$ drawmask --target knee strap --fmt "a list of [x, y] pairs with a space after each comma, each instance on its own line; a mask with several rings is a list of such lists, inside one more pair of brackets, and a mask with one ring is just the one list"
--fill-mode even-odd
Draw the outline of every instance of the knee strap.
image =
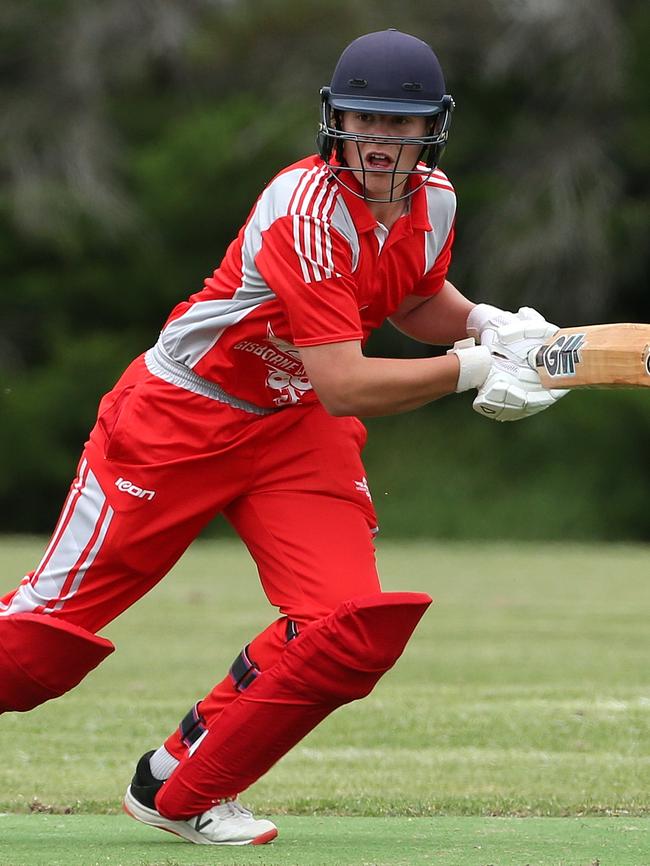
[[232, 664], [229, 672], [234, 685], [238, 691], [242, 691], [249, 687], [260, 674], [260, 670], [254, 661], [250, 657], [248, 653], [249, 648], [248, 644], [236, 658]]
[[199, 712], [197, 702], [182, 720], [179, 726], [181, 740], [189, 749], [204, 734], [207, 729], [204, 719]]
[[[238, 691], [242, 691], [250, 686], [261, 673], [260, 669], [256, 662], [252, 659], [249, 653], [250, 645], [247, 645], [235, 659], [230, 668], [229, 673], [235, 687]], [[293, 639], [298, 636], [299, 632], [298, 624], [287, 617], [285, 631], [285, 643], [289, 643]]]
[[0, 616], [0, 712], [29, 710], [48, 700], [58, 697], [74, 687], [116, 648], [111, 642], [84, 629], [47, 615], [22, 613], [9, 616]]
[[287, 643], [288, 643], [296, 637], [298, 636], [299, 632], [298, 624], [294, 621], [290, 619], [287, 619], [285, 639]]

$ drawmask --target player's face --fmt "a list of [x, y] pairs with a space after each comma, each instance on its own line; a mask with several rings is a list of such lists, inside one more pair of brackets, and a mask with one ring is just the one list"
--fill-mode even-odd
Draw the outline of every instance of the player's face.
[[[396, 171], [411, 171], [416, 165], [422, 146], [417, 144], [402, 146], [398, 143], [363, 141], [345, 141], [343, 155], [348, 166], [359, 171], [354, 173], [360, 183], [364, 185], [369, 196], [376, 197], [395, 196], [401, 195], [408, 176], [395, 174]], [[419, 138], [427, 134], [427, 120], [422, 117], [399, 115], [386, 115], [357, 112], [343, 112], [342, 119], [343, 130], [347, 133], [369, 135], [378, 137]], [[362, 166], [366, 172], [361, 171]]]

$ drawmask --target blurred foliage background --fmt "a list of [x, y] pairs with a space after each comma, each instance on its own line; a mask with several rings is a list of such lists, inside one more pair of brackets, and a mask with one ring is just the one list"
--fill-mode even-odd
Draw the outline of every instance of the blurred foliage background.
[[[319, 87], [327, 82], [343, 46], [361, 33], [393, 26], [431, 42], [441, 59], [457, 109], [442, 167], [455, 183], [460, 201], [452, 279], [469, 297], [513, 308], [533, 304], [560, 325], [610, 321], [648, 321], [650, 181], [650, 6], [643, 0], [442, 0], [428, 4], [391, 0], [328, 0], [4, 0], [0, 9], [0, 259], [3, 277], [0, 340], [0, 506], [4, 531], [48, 532], [54, 522], [100, 398], [131, 358], [152, 344], [171, 306], [198, 288], [215, 267], [264, 185], [280, 167], [314, 151]], [[370, 479], [385, 534], [455, 537], [650, 539], [648, 512], [650, 401], [646, 392], [582, 392], [573, 393], [553, 409], [522, 424], [494, 425], [473, 414], [468, 396], [446, 399], [407, 416], [374, 420], [366, 456]], [[371, 353], [406, 357], [429, 351], [386, 326], [371, 341]]]

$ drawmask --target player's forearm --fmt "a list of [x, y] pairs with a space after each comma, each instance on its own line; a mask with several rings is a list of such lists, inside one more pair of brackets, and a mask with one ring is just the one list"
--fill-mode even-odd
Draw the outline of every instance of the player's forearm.
[[333, 415], [353, 415], [361, 417], [370, 417], [401, 413], [418, 408], [456, 390], [459, 374], [459, 363], [455, 355], [423, 359], [387, 359], [362, 357], [358, 362], [342, 371], [339, 378], [333, 377], [319, 388], [316, 382], [314, 386], [325, 408]]
[[[408, 336], [417, 341], [433, 345], [450, 345], [466, 336], [466, 324], [469, 313], [475, 305], [453, 286], [450, 282], [446, 281], [444, 287], [437, 295], [423, 300], [416, 305], [399, 311], [390, 318], [393, 325]], [[414, 303], [412, 297], [410, 303]]]

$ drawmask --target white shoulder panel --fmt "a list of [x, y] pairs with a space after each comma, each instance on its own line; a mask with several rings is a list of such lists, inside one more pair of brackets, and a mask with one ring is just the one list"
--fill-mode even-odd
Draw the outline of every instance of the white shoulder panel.
[[337, 201], [331, 220], [333, 227], [347, 240], [351, 247], [352, 265], [352, 272], [356, 271], [359, 262], [360, 248], [358, 234], [351, 215], [342, 195], [338, 194]]
[[427, 200], [429, 221], [432, 227], [432, 231], [426, 233], [425, 263], [425, 273], [429, 272], [434, 265], [448, 237], [453, 224], [456, 212], [456, 197], [453, 187], [442, 172], [436, 171], [429, 182], [425, 185]]
[[[275, 179], [261, 196], [254, 216], [246, 232], [247, 245], [243, 251], [252, 253], [254, 258], [261, 243], [261, 234], [277, 219], [287, 215], [309, 219], [318, 223], [320, 232], [323, 236], [323, 244], [327, 246], [330, 226], [336, 229], [351, 245], [352, 271], [357, 269], [359, 257], [359, 239], [352, 217], [328, 168], [323, 165], [317, 165], [309, 169], [298, 169], [286, 172]], [[297, 243], [297, 253], [301, 252], [301, 245]]]
[[[317, 165], [312, 168], [293, 169], [278, 176], [269, 184], [260, 196], [244, 230], [241, 251], [241, 282], [230, 298], [198, 301], [179, 317], [168, 324], [161, 333], [159, 341], [163, 349], [175, 360], [192, 368], [213, 348], [227, 328], [236, 324], [249, 315], [262, 304], [274, 299], [275, 293], [265, 282], [256, 266], [255, 260], [262, 246], [262, 236], [276, 220], [291, 215], [297, 220], [304, 218], [318, 222], [322, 243], [317, 254], [324, 261], [320, 269], [327, 276], [329, 261], [326, 257], [329, 227], [333, 226], [351, 243], [353, 270], [357, 267], [359, 252], [358, 236], [350, 214], [339, 193], [337, 185], [328, 181], [329, 173], [325, 166]], [[296, 250], [299, 257], [305, 251], [299, 243]]]

